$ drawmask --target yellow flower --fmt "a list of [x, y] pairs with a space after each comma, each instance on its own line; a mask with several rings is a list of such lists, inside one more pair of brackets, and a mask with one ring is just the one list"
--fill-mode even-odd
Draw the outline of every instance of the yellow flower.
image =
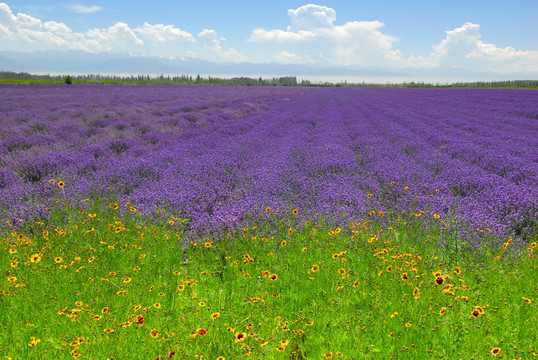
[[65, 185], [66, 184], [62, 181], [60, 181], [57, 183], [58, 187], [63, 188]]
[[37, 254], [32, 255], [30, 259], [31, 262], [34, 263], [39, 263], [41, 261], [41, 257], [40, 255], [36, 253]]

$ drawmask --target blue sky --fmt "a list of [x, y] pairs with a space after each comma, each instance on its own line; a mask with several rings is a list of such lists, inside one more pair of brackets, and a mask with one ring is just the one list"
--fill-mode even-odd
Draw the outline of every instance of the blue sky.
[[470, 70], [486, 69], [501, 73], [520, 72], [538, 74], [538, 27], [535, 20], [538, 14], [538, 1], [530, 0], [502, 1], [498, 0], [360, 1], [329, 0], [312, 2], [272, 0], [246, 0], [236, 1], [214, 0], [184, 1], [49, 1], [16, 0], [0, 2], [0, 50], [32, 51], [39, 50], [77, 49], [96, 53], [118, 51], [143, 55], [182, 58], [196, 58], [219, 62], [239, 62], [243, 61], [289, 63], [335, 67], [341, 66], [359, 69], [428, 69], [449, 65]]

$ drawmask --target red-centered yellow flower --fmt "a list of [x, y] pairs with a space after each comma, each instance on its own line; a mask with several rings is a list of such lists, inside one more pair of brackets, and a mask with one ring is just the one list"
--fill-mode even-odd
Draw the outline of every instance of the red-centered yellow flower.
[[332, 357], [333, 356], [332, 352], [328, 352], [324, 354], [324, 357], [328, 359]]
[[435, 284], [439, 286], [443, 285], [444, 283], [444, 278], [441, 276], [437, 276], [435, 279]]
[[205, 242], [204, 245], [206, 248], [211, 248], [212, 246], [212, 242]]
[[203, 336], [207, 335], [208, 331], [206, 329], [202, 328], [198, 328], [196, 331], [197, 334], [201, 336]]
[[492, 355], [495, 356], [499, 355], [501, 351], [501, 349], [497, 347], [496, 347], [492, 349], [491, 352]]
[[132, 212], [136, 212], [138, 210], [134, 207], [130, 207], [130, 211]]
[[16, 268], [18, 266], [19, 262], [16, 260], [10, 260], [10, 265], [12, 268]]
[[109, 206], [111, 209], [116, 210], [120, 207], [119, 206], [117, 203], [111, 203]]
[[408, 275], [407, 273], [403, 273], [401, 276], [401, 279], [405, 281], [409, 279]]
[[60, 181], [57, 183], [58, 187], [63, 188], [65, 185], [66, 184], [62, 181]]
[[297, 209], [293, 209], [292, 212], [293, 215], [297, 215], [298, 214], [298, 210]]
[[319, 265], [315, 264], [314, 264], [311, 269], [312, 272], [316, 272], [319, 271], [320, 267], [319, 269]]
[[179, 286], [178, 284], [177, 290], [180, 291], [184, 291], [185, 287], [184, 285], [180, 284]]
[[54, 179], [50, 179], [48, 182], [51, 184], [55, 184], [55, 180]]
[[39, 254], [35, 254], [31, 256], [30, 261], [33, 263], [39, 263], [41, 260], [41, 256]]
[[412, 324], [411, 323], [407, 323], [406, 322], [405, 327], [408, 328], [412, 327]]
[[123, 280], [124, 283], [129, 283], [133, 280], [129, 277], [125, 277]]
[[529, 299], [524, 297], [523, 297], [522, 298], [525, 302], [529, 304], [533, 302]]
[[17, 253], [17, 249], [13, 248], [10, 248], [9, 250], [9, 254], [15, 254]]
[[215, 312], [217, 313], [213, 313], [211, 316], [211, 319], [215, 320], [216, 319], [220, 317], [220, 313], [219, 312]]
[[340, 275], [344, 275], [346, 272], [346, 270], [342, 268], [341, 267], [338, 271], [338, 272]]
[[27, 345], [30, 347], [36, 346], [40, 341], [41, 343], [41, 340], [39, 339], [34, 338], [36, 337], [31, 337], [31, 340], [29, 344]]
[[336, 259], [341, 255], [337, 253], [333, 254], [332, 257], [334, 259]]
[[92, 218], [96, 217], [96, 213], [90, 213], [87, 215], [91, 218]]
[[156, 329], [152, 329], [150, 332], [150, 336], [153, 338], [157, 338], [159, 335], [159, 331]]
[[308, 321], [304, 324], [307, 326], [312, 326], [314, 323], [314, 321]]
[[357, 279], [353, 284], [353, 287], [358, 287], [360, 283]]
[[445, 308], [447, 307], [442, 307], [439, 313], [440, 317], [441, 316], [445, 315], [447, 309]]
[[246, 333], [236, 333], [235, 336], [235, 341], [236, 343], [240, 343], [244, 341], [246, 339], [247, 335]]
[[277, 274], [272, 274], [268, 277], [273, 281], [276, 281], [278, 278]]
[[269, 213], [271, 210], [270, 206], [269, 208], [268, 206], [265, 210], [266, 213]]
[[159, 303], [155, 303], [154, 306], [156, 308], [161, 308], [161, 304]]
[[459, 275], [461, 274], [461, 269], [459, 267], [455, 267], [454, 272], [454, 274]]
[[281, 242], [281, 246], [284, 247], [288, 244], [287, 243], [285, 240]]

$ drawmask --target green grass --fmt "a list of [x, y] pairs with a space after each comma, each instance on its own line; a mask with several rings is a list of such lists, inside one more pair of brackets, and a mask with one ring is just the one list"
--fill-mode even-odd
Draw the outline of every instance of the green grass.
[[493, 348], [501, 349], [497, 357], [531, 359], [538, 355], [537, 266], [533, 245], [519, 254], [509, 244], [479, 258], [471, 253], [457, 253], [437, 248], [434, 244], [444, 231], [442, 219], [422, 219], [411, 224], [404, 216], [389, 222], [378, 212], [365, 219], [329, 226], [317, 218], [301, 224], [295, 215], [269, 211], [217, 239], [199, 238], [183, 246], [183, 222], [163, 213], [149, 217], [133, 211], [114, 209], [106, 202], [86, 201], [77, 206], [61, 202], [51, 205], [49, 221], [23, 224], [21, 230], [1, 235], [0, 282], [0, 359], [67, 359], [79, 356], [90, 359], [167, 359], [173, 351], [172, 359], [326, 359], [420, 359], [424, 358], [467, 359], [491, 359]]

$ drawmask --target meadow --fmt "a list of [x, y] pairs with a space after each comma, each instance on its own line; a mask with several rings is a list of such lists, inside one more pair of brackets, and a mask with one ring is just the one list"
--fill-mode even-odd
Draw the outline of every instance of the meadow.
[[107, 86], [0, 86], [0, 207], [2, 255], [0, 259], [0, 355], [8, 359], [57, 359], [81, 357], [95, 359], [415, 359], [422, 358], [471, 359], [493, 358], [528, 359], [538, 357], [537, 264], [535, 256], [537, 237], [538, 92], [530, 90], [364, 88]]

